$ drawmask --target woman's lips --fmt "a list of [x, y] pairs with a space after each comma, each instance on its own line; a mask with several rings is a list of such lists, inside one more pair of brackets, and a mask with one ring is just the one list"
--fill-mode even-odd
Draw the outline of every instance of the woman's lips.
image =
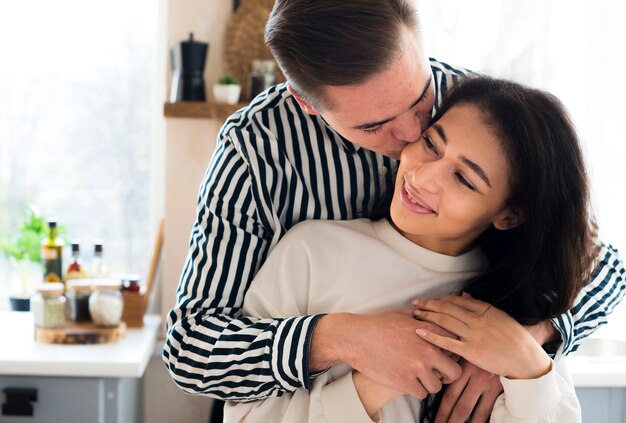
[[422, 214], [436, 214], [431, 208], [415, 195], [410, 192], [405, 183], [402, 187], [401, 192], [401, 196], [402, 202], [406, 208], [415, 213]]

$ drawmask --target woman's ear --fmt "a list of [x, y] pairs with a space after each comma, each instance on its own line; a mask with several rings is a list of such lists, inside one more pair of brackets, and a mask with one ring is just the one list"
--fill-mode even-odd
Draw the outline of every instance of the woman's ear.
[[509, 230], [514, 228], [524, 223], [524, 218], [523, 214], [520, 209], [514, 208], [516, 209], [507, 209], [500, 213], [496, 218], [493, 223], [494, 227], [499, 230]]
[[299, 95], [295, 89], [289, 84], [288, 85], [288, 89], [298, 103], [302, 108], [303, 110], [312, 115], [315, 115], [319, 114], [316, 108]]

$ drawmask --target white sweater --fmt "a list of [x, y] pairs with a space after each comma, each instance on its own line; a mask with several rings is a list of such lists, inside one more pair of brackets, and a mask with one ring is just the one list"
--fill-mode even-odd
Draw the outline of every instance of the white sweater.
[[[434, 298], [459, 291], [463, 281], [479, 272], [487, 264], [484, 257], [477, 249], [457, 257], [451, 257], [427, 250], [407, 240], [385, 220], [374, 222], [364, 219], [349, 221], [305, 221], [291, 229], [272, 252], [251, 284], [244, 300], [243, 315], [257, 317], [285, 317], [338, 312], [369, 313], [390, 310], [409, 305], [413, 298]], [[253, 402], [227, 402], [224, 422], [371, 422], [361, 403], [352, 381], [351, 368], [346, 365], [337, 365], [315, 378], [310, 393], [304, 389]], [[505, 391], [497, 400], [491, 418], [491, 422], [577, 422], [581, 420], [580, 406], [563, 362], [559, 362], [549, 374], [533, 380], [510, 380], [500, 377]], [[388, 402], [381, 411], [381, 422], [409, 422], [419, 420], [419, 401], [406, 395]]]

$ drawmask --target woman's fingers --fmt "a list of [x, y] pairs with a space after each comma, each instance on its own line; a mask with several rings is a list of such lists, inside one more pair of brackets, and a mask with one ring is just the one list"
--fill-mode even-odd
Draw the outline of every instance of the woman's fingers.
[[438, 326], [448, 332], [453, 334], [457, 337], [465, 337], [467, 334], [467, 324], [457, 318], [444, 313], [427, 311], [420, 309], [416, 309], [413, 313], [414, 317], [420, 320], [432, 323]]
[[[475, 314], [463, 306], [452, 301], [452, 297], [442, 297], [442, 299], [436, 300], [414, 300], [413, 305], [416, 309], [435, 312], [452, 316], [462, 321], [464, 321]], [[461, 298], [460, 296], [455, 298]]]
[[445, 391], [435, 419], [435, 423], [445, 423], [449, 421], [449, 417], [458, 399], [464, 390], [469, 380], [469, 375], [464, 371], [459, 378], [449, 384]]
[[475, 313], [482, 313], [489, 308], [490, 304], [483, 301], [477, 300], [475, 299], [465, 292], [464, 291], [463, 295], [447, 295], [436, 300], [416, 300], [412, 302], [415, 307], [417, 303], [422, 303], [427, 304], [435, 301], [443, 303], [453, 304], [465, 310]]
[[430, 331], [423, 329], [416, 329], [416, 334], [421, 338], [438, 347], [446, 350], [456, 354], [463, 357], [463, 346], [462, 342], [448, 337], [442, 336]]

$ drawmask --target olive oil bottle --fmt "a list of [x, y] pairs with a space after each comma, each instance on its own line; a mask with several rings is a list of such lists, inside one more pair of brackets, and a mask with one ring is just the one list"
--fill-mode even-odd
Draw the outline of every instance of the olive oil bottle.
[[63, 272], [62, 261], [63, 242], [58, 235], [57, 221], [48, 221], [48, 237], [42, 242], [41, 256], [44, 269], [44, 282], [63, 282], [62, 276]]

